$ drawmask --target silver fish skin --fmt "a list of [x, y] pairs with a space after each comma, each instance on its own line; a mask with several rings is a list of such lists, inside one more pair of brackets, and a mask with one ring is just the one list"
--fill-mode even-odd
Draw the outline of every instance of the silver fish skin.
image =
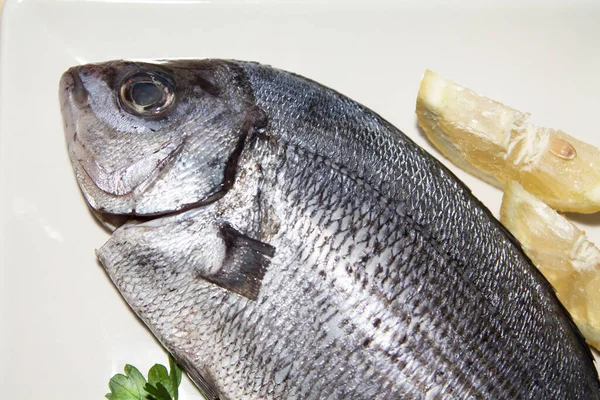
[[115, 231], [97, 256], [127, 303], [182, 366], [208, 399], [600, 399], [600, 384], [590, 351], [551, 287], [524, 254], [516, 241], [454, 175], [397, 129], [370, 110], [336, 92], [300, 76], [256, 63], [224, 60], [180, 60], [153, 64], [118, 61], [74, 67], [63, 75], [59, 90], [69, 154], [83, 195], [98, 218]]

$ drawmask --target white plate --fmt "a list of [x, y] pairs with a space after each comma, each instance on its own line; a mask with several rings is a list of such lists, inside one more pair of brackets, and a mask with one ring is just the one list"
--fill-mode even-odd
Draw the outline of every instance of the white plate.
[[[534, 122], [562, 129], [599, 147], [598, 109], [600, 105], [600, 7], [591, 1], [451, 2], [337, 2], [328, 4], [266, 1], [177, 2], [63, 1], [8, 0], [2, 17], [0, 95], [0, 217], [0, 305], [1, 309], [0, 354], [2, 399], [99, 399], [106, 393], [108, 379], [128, 362], [147, 370], [153, 362], [168, 361], [158, 344], [132, 314], [97, 263], [93, 253], [109, 236], [93, 220], [78, 190], [65, 150], [56, 89], [61, 73], [73, 64], [119, 58], [216, 57], [255, 60], [305, 75], [342, 92], [377, 111], [434, 154], [415, 124], [414, 104], [423, 69], [430, 68], [469, 87], [519, 109], [530, 111]], [[502, 193], [449, 165], [497, 215]], [[600, 216], [578, 217], [592, 238], [600, 244]], [[198, 392], [186, 381], [181, 400], [200, 399]]]

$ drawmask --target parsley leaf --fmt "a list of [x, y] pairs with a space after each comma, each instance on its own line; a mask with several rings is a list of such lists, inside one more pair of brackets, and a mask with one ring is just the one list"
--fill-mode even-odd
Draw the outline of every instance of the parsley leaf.
[[110, 400], [178, 400], [178, 387], [181, 382], [182, 372], [173, 359], [170, 355], [169, 360], [170, 371], [168, 373], [165, 366], [156, 363], [148, 372], [148, 382], [138, 369], [128, 364], [124, 367], [125, 375], [117, 374], [110, 379], [109, 384], [110, 391], [105, 397]]
[[113, 376], [109, 382], [109, 386], [111, 393], [106, 394], [106, 398], [110, 400], [144, 400], [148, 399], [148, 394], [144, 387], [146, 384], [146, 380], [137, 368], [127, 364], [124, 369], [126, 375], [120, 374]]
[[153, 396], [150, 397], [156, 400], [172, 400], [171, 394], [169, 392], [161, 382], [157, 382], [156, 387], [149, 384], [145, 385], [148, 392]]

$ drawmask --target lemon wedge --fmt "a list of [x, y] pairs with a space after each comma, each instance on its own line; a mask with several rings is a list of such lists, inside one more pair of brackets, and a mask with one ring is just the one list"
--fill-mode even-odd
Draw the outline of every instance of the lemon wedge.
[[500, 215], [501, 221], [507, 228], [521, 243], [525, 252], [542, 273], [555, 288], [559, 299], [572, 316], [574, 321], [590, 345], [600, 350], [600, 250], [587, 238], [585, 234], [572, 223], [531, 194], [516, 182], [509, 182], [504, 193]]
[[525, 122], [529, 115], [487, 98], [427, 70], [422, 79], [418, 95], [416, 109], [419, 124], [434, 145], [455, 164], [470, 173], [500, 188], [511, 180], [516, 180], [528, 191], [557, 210], [590, 213], [600, 211], [600, 151], [595, 147], [578, 140], [559, 130], [539, 127]]

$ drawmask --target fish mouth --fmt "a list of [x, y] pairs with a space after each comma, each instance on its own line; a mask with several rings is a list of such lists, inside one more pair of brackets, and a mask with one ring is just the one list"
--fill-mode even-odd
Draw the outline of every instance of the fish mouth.
[[62, 74], [59, 84], [59, 101], [61, 106], [64, 125], [65, 140], [69, 143], [75, 141], [77, 135], [73, 118], [73, 115], [76, 109], [80, 109], [89, 108], [92, 101], [92, 97], [85, 87], [78, 73], [78, 67], [72, 67]]
[[[72, 117], [73, 113], [72, 107], [75, 105], [75, 100], [71, 101], [71, 93], [77, 91], [81, 93], [80, 89], [76, 89], [76, 81], [73, 74], [73, 68], [69, 68], [61, 77], [59, 85], [59, 100], [61, 107], [64, 126], [64, 132], [67, 143], [71, 143], [76, 140], [76, 132]], [[77, 83], [81, 84], [81, 80], [79, 78]]]
[[60, 88], [61, 94], [65, 94], [69, 93], [74, 105], [79, 108], [88, 107], [92, 99], [90, 94], [85, 87], [79, 75], [78, 70], [79, 67], [72, 67], [62, 74], [59, 86]]

